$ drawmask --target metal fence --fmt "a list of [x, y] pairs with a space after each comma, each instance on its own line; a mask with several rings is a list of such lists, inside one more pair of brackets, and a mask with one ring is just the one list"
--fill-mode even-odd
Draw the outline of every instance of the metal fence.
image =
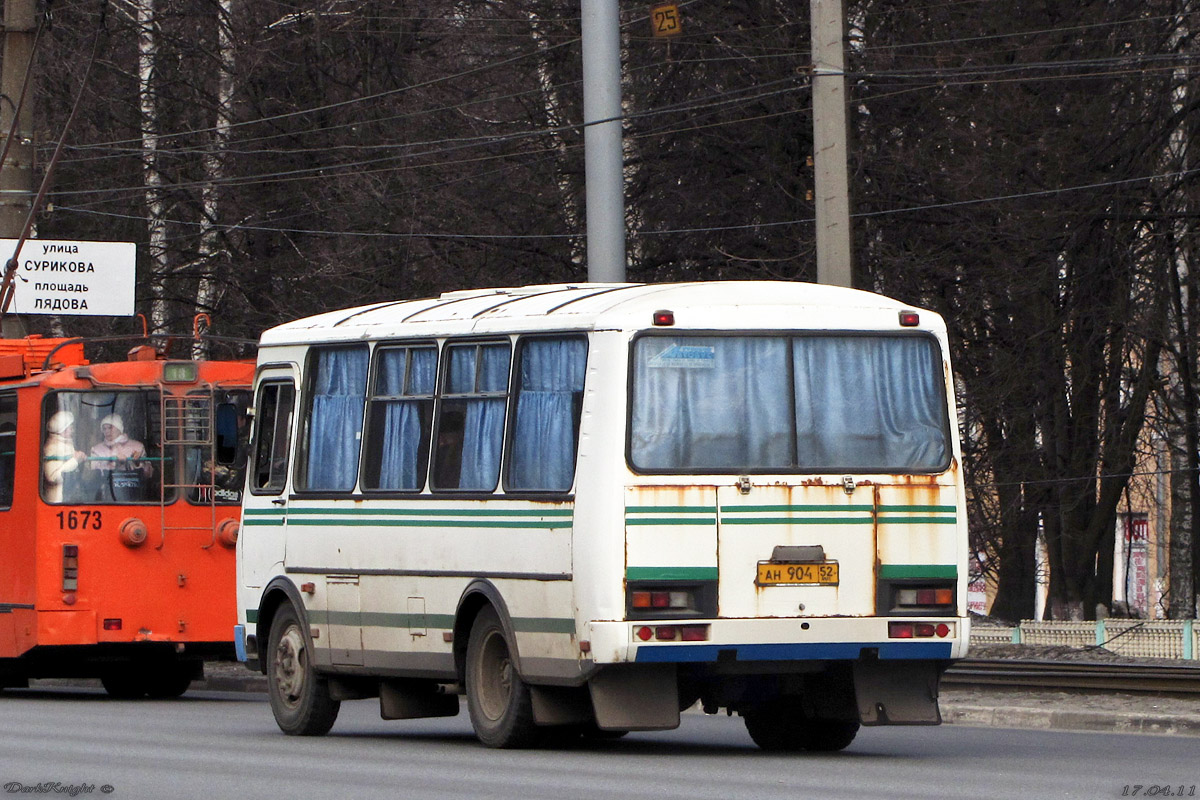
[[1020, 644], [1083, 647], [1100, 647], [1117, 654], [1131, 657], [1200, 660], [1200, 626], [1193, 620], [1145, 621], [1122, 619], [1103, 619], [1095, 621], [1023, 621], [1016, 627], [976, 624], [972, 625], [970, 638], [971, 644]]

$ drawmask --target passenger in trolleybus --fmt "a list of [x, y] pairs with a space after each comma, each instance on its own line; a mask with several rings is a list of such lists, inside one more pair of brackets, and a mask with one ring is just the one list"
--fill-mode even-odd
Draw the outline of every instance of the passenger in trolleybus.
[[46, 424], [46, 440], [43, 450], [43, 473], [45, 480], [45, 500], [52, 503], [62, 503], [66, 497], [74, 497], [80, 476], [79, 467], [86, 462], [87, 454], [76, 448], [74, 443], [75, 425], [74, 415], [67, 411], [59, 411], [50, 417]]
[[146, 450], [143, 443], [130, 437], [125, 431], [125, 423], [119, 414], [113, 413], [104, 417], [100, 423], [102, 440], [91, 448], [91, 456], [88, 461], [89, 468], [102, 473], [114, 499], [135, 501], [142, 499], [143, 478], [149, 479], [153, 472], [151, 464], [145, 460]]

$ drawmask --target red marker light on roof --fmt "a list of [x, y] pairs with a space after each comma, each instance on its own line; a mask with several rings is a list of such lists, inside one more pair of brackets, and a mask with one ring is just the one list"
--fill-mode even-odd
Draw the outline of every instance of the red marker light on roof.
[[672, 326], [675, 322], [673, 311], [667, 310], [660, 310], [653, 313], [652, 321], [654, 326]]
[[915, 311], [901, 311], [899, 314], [899, 325], [905, 327], [913, 327], [918, 326], [920, 322], [919, 313]]

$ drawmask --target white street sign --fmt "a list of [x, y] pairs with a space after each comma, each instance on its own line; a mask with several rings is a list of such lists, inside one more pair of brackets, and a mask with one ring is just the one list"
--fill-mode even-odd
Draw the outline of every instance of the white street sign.
[[[134, 316], [136, 257], [136, 244], [124, 242], [66, 241], [30, 239], [22, 247], [14, 280], [14, 296], [10, 312], [19, 314]], [[0, 264], [5, 264], [11, 259], [17, 239], [0, 239]]]

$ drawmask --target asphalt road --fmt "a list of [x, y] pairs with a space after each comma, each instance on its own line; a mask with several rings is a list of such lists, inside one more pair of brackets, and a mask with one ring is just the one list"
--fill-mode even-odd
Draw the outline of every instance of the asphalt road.
[[114, 701], [95, 689], [32, 689], [0, 693], [0, 800], [7, 796], [94, 797], [222, 800], [226, 798], [298, 798], [312, 800], [513, 798], [517, 800], [630, 800], [741, 800], [831, 798], [1111, 798], [1138, 796], [1200, 796], [1200, 752], [1195, 738], [974, 728], [964, 727], [863, 729], [855, 743], [842, 754], [781, 756], [762, 753], [753, 746], [739, 719], [686, 714], [678, 731], [630, 735], [618, 741], [538, 751], [491, 751], [474, 742], [465, 712], [456, 718], [405, 722], [381, 721], [375, 701], [344, 702], [338, 723], [327, 738], [292, 738], [279, 734], [263, 695], [196, 691], [177, 701]]

